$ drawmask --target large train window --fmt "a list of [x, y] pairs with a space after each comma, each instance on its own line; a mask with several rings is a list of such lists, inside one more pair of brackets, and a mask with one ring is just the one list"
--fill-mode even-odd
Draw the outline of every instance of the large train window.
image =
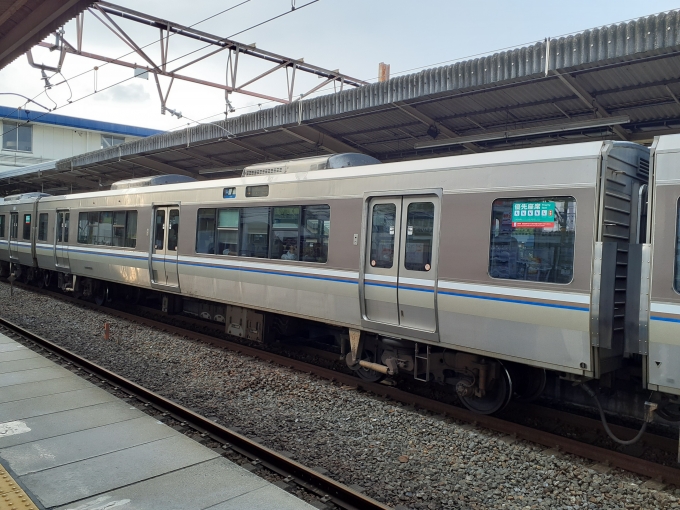
[[48, 213], [42, 213], [39, 215], [38, 236], [38, 241], [47, 241], [48, 221]]
[[136, 246], [137, 222], [137, 211], [105, 211], [101, 212], [80, 212], [78, 218], [78, 231], [77, 242], [83, 244], [135, 248]]
[[573, 275], [576, 204], [574, 197], [542, 197], [532, 198], [498, 199], [493, 202], [490, 241], [489, 266], [489, 275], [494, 278], [535, 281], [564, 284], [571, 282]]
[[196, 253], [276, 259], [323, 263], [327, 262], [330, 227], [330, 207], [326, 204], [305, 206], [259, 207], [247, 208], [199, 209], [197, 217]]
[[31, 230], [32, 215], [30, 214], [24, 214], [23, 231], [23, 239], [26, 240], [30, 240]]

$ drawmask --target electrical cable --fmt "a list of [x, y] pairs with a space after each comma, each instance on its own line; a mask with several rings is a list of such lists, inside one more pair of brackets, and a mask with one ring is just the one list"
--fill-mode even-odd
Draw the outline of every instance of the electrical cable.
[[615, 436], [609, 427], [602, 407], [597, 397], [591, 388], [585, 384], [580, 385], [587, 394], [591, 396], [595, 402], [598, 408], [603, 426], [608, 436], [617, 443], [623, 445], [630, 445], [636, 443], [642, 436], [645, 432], [649, 421], [645, 420], [637, 435], [632, 440], [622, 440]]

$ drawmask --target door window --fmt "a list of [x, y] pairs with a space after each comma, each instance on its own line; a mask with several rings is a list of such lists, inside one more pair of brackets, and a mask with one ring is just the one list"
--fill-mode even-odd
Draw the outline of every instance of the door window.
[[434, 221], [434, 204], [431, 202], [413, 202], [408, 205], [406, 223], [406, 235], [404, 259], [404, 266], [406, 270], [423, 271], [428, 271], [431, 269], [432, 257], [433, 235]]
[[177, 251], [178, 239], [179, 215], [179, 209], [171, 209], [169, 212], [169, 226], [168, 233], [167, 250], [172, 251]]
[[31, 232], [31, 223], [32, 221], [31, 214], [24, 214], [23, 233], [23, 239], [26, 240], [30, 240]]
[[63, 240], [63, 233], [64, 215], [61, 211], [57, 215], [56, 231], [57, 235], [57, 242], [62, 242]]
[[0, 215], [0, 238], [4, 238], [5, 236], [5, 215]]
[[165, 212], [166, 211], [162, 209], [158, 209], [156, 212], [155, 230], [154, 243], [154, 249], [163, 249], [164, 243]]
[[12, 213], [10, 219], [10, 239], [17, 239], [18, 235], [18, 213]]
[[69, 222], [70, 214], [71, 213], [68, 212], [64, 213], [63, 230], [63, 241], [64, 243], [68, 243], [69, 239]]
[[389, 268], [393, 267], [396, 213], [396, 204], [377, 204], [373, 206], [370, 257], [370, 263], [372, 267], [383, 268]]

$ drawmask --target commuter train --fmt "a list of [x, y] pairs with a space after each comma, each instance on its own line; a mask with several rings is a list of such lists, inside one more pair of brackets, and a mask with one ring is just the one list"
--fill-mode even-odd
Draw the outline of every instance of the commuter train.
[[167, 313], [185, 313], [224, 323], [227, 333], [260, 342], [303, 334], [336, 345], [359, 377], [369, 380], [398, 375], [447, 385], [469, 409], [481, 413], [499, 412], [513, 397], [528, 399], [538, 396], [548, 385], [554, 393], [568, 392], [571, 385], [596, 380], [611, 409], [641, 404], [653, 389], [660, 416], [680, 421], [680, 290], [678, 224], [680, 188], [680, 134], [657, 138], [652, 149], [629, 142], [603, 141], [389, 163], [355, 153], [260, 164], [245, 169], [241, 178], [190, 182], [178, 175], [122, 181], [106, 191], [57, 196], [31, 193], [7, 197], [0, 204], [0, 269], [4, 275], [58, 288], [102, 303], [118, 295], [134, 301], [142, 296], [157, 295]]

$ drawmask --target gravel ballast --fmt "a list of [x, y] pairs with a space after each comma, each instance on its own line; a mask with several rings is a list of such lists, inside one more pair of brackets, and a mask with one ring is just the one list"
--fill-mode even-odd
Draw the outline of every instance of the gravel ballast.
[[[424, 412], [240, 354], [197, 343], [187, 339], [56, 300], [51, 297], [15, 288], [11, 298], [8, 285], [3, 282], [0, 287], [1, 316], [136, 382], [262, 442], [265, 446], [292, 454], [295, 459], [311, 467], [326, 469], [331, 477], [350, 486], [360, 486], [370, 497], [399, 508], [455, 509], [485, 508], [618, 509], [680, 508], [680, 489], [670, 488], [660, 489], [638, 476], [618, 470], [601, 473], [592, 462], [504, 436]], [[104, 341], [104, 322], [110, 323], [111, 340]]]

